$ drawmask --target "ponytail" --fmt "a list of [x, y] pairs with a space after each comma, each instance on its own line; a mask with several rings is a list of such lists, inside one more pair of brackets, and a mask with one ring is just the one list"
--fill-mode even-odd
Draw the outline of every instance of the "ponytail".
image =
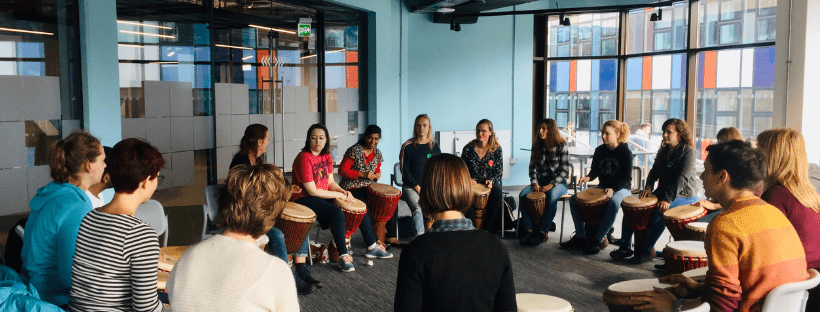
[[50, 151], [49, 168], [50, 166], [50, 174], [54, 181], [61, 183], [66, 183], [71, 178], [79, 178], [78, 174], [84, 165], [86, 161], [93, 162], [101, 154], [100, 150], [101, 144], [99, 140], [84, 130], [79, 130], [72, 133], [67, 137], [52, 144]]
[[603, 132], [605, 127], [611, 127], [615, 129], [619, 132], [619, 136], [617, 141], [619, 144], [626, 143], [630, 134], [629, 126], [627, 123], [621, 122], [617, 120], [607, 120], [602, 126], [601, 131]]

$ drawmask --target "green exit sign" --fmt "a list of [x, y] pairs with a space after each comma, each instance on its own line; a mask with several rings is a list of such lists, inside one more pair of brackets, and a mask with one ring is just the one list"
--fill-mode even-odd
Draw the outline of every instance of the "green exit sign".
[[311, 34], [311, 27], [312, 19], [310, 18], [301, 18], [299, 19], [298, 28], [298, 36], [301, 37], [309, 37]]

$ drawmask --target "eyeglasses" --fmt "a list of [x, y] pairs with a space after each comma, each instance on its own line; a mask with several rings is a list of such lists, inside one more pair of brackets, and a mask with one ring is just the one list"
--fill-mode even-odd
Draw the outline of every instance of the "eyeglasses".
[[157, 186], [161, 185], [163, 182], [165, 177], [163, 176], [165, 175], [159, 174], [157, 177]]

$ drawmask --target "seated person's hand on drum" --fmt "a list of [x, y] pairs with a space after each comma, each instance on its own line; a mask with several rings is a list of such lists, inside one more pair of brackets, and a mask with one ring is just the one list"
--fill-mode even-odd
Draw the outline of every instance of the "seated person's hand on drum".
[[487, 180], [486, 179], [485, 184], [488, 188], [492, 188], [493, 184], [493, 181], [491, 180]]
[[353, 197], [351, 192], [347, 191], [340, 191], [335, 193], [339, 194], [335, 197], [337, 198], [345, 201], [351, 203], [355, 201], [354, 197]]
[[381, 179], [381, 172], [377, 172], [379, 173], [374, 173], [374, 178], [370, 180], [377, 181]]
[[693, 206], [698, 206], [708, 210], [718, 210], [722, 208], [719, 203], [714, 203], [710, 201], [706, 200], [701, 200], [693, 204]]
[[541, 187], [537, 182], [532, 184], [532, 190], [535, 192], [543, 191], [541, 189]]
[[682, 274], [671, 274], [671, 275], [660, 277], [659, 281], [663, 283], [674, 284], [678, 284], [691, 292], [701, 292], [704, 290], [705, 284], [701, 284], [690, 278]]
[[676, 303], [677, 299], [670, 291], [661, 288], [655, 287], [653, 292], [648, 292], [644, 295], [639, 295], [631, 297], [632, 300], [645, 302], [645, 304], [633, 307], [637, 310], [649, 310], [662, 312], [667, 311], [677, 311]]
[[579, 180], [578, 183], [585, 183], [590, 181], [590, 179], [587, 175], [587, 177], [584, 177]]
[[646, 189], [642, 190], [641, 191], [639, 194], [639, 198], [644, 198], [648, 196], [652, 195], [651, 190], [652, 192], [651, 187], [647, 187]]
[[666, 212], [669, 208], [670, 207], [670, 203], [666, 201], [659, 201], [658, 206], [660, 212], [662, 213]]
[[614, 192], [615, 191], [611, 188], [606, 188], [605, 191], [607, 197], [610, 198], [613, 196]]

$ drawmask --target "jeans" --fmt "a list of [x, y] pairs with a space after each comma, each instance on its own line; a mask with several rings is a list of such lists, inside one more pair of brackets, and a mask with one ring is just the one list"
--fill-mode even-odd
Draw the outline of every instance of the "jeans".
[[370, 210], [371, 205], [367, 199], [367, 191], [365, 187], [355, 188], [349, 190], [354, 197], [355, 198], [360, 200], [366, 204], [368, 208], [368, 212], [363, 219], [358, 228], [364, 237], [365, 243], [369, 246], [376, 242], [377, 240], [372, 224], [372, 220], [370, 218]]
[[[494, 223], [498, 218], [499, 214], [502, 210], [503, 193], [502, 192], [502, 184], [494, 183], [492, 188], [491, 188], [485, 208], [482, 227], [486, 231], [491, 231]], [[465, 217], [475, 220], [475, 209], [471, 208], [465, 213]]]
[[[287, 263], [288, 261], [288, 254], [287, 252], [284, 234], [278, 228], [274, 227], [266, 233], [269, 239], [269, 247], [274, 256], [281, 259]], [[307, 257], [309, 253], [309, 236], [307, 236], [299, 250], [295, 254], [296, 257]]]
[[[650, 252], [660, 237], [667, 228], [663, 222], [663, 214], [656, 208], [650, 220], [646, 244], [641, 252]], [[625, 218], [622, 224], [622, 232], [620, 248], [623, 249], [629, 249], [632, 242], [632, 236], [634, 232], [627, 226]], [[697, 202], [699, 199], [697, 195], [689, 198], [676, 198], [670, 205], [669, 209], [684, 205], [688, 205]]]
[[[538, 230], [542, 232], [548, 232], [551, 224], [557, 212], [557, 202], [561, 196], [567, 193], [566, 182], [554, 185], [554, 187], [545, 193], [546, 197], [545, 208], [544, 214], [541, 220]], [[533, 223], [532, 219], [526, 198], [526, 195], [533, 192], [532, 186], [530, 185], [522, 190], [519, 195], [519, 202], [521, 207], [522, 217], [522, 226], [525, 231], [533, 231]], [[550, 179], [539, 179], [539, 185], [544, 186], [550, 183]]]
[[[599, 228], [598, 233], [595, 233], [594, 242], [602, 242], [604, 238], [615, 222], [620, 205], [624, 198], [632, 194], [629, 189], [624, 188], [614, 192], [611, 198], [606, 204], [605, 212]], [[580, 238], [586, 238], [585, 225], [581, 219], [577, 207], [576, 201], [577, 193], [570, 198], [570, 208], [573, 220], [575, 226], [576, 236]]]
[[[329, 227], [338, 251], [340, 255], [350, 254], [346, 247], [345, 232], [345, 216], [341, 209], [327, 200], [316, 197], [304, 197], [296, 200], [296, 203], [303, 205], [313, 210], [316, 215], [321, 227], [325, 229]], [[373, 232], [369, 216], [366, 212], [359, 227], [361, 231], [367, 246], [369, 246], [376, 242], [375, 234]]]
[[419, 194], [412, 188], [402, 187], [402, 195], [401, 199], [406, 202], [411, 211], [414, 222], [416, 229], [417, 234], [424, 234], [424, 223], [422, 211], [420, 206], [418, 202], [419, 200]]

